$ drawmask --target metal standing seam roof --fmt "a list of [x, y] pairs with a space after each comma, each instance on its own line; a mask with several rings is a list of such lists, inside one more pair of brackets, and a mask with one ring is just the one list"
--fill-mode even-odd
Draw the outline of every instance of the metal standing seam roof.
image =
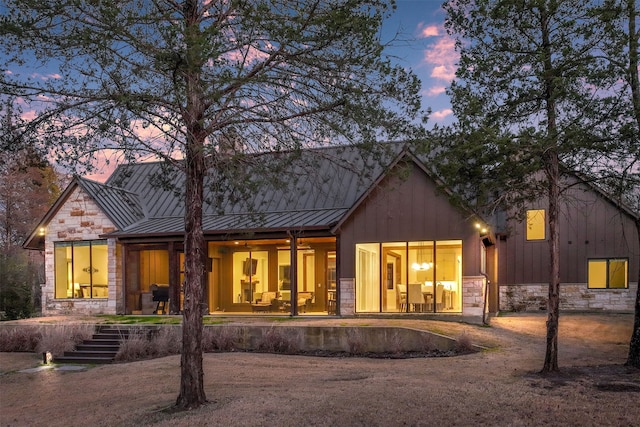
[[83, 178], [79, 178], [78, 183], [94, 200], [119, 229], [123, 229], [145, 218], [143, 207], [139, 203], [137, 195], [122, 189], [113, 187]]
[[[257, 172], [248, 174], [246, 179], [256, 179], [257, 185], [249, 198], [238, 201], [234, 199], [230, 189], [222, 188], [220, 193], [213, 193], [210, 187], [205, 186], [205, 200], [219, 200], [219, 205], [205, 203], [203, 207], [203, 228], [206, 234], [218, 234], [247, 231], [276, 231], [292, 229], [329, 229], [345, 215], [383, 172], [385, 168], [382, 162], [364, 159], [359, 150], [352, 147], [342, 147], [308, 150], [304, 150], [302, 155], [291, 160], [279, 184], [273, 183], [268, 177], [268, 167], [274, 154], [257, 154], [256, 166], [266, 166], [266, 176]], [[178, 173], [172, 174], [163, 168], [162, 162], [120, 165], [103, 186], [104, 193], [114, 193], [109, 196], [98, 191], [103, 200], [101, 204], [125, 225], [109, 236], [129, 237], [148, 235], [172, 235], [184, 233], [184, 203], [181, 191], [184, 187], [184, 174]], [[162, 174], [171, 176], [172, 183], [171, 188], [159, 186], [152, 179]], [[137, 205], [122, 207], [133, 194], [137, 195]], [[140, 212], [146, 212], [146, 216], [140, 217]], [[398, 154], [400, 149], [391, 154]]]
[[[337, 222], [349, 209], [327, 209], [304, 212], [272, 212], [260, 214], [207, 215], [203, 217], [203, 228], [207, 234], [222, 234], [247, 231], [275, 231], [297, 229], [326, 229]], [[110, 233], [109, 236], [130, 237], [141, 235], [172, 235], [184, 233], [184, 217], [167, 217], [165, 218], [153, 218], [139, 222], [123, 230]]]

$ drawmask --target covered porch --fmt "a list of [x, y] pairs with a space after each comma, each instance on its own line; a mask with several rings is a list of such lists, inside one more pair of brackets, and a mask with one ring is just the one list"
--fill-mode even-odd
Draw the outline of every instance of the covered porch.
[[[279, 237], [256, 239], [211, 240], [207, 242], [207, 271], [203, 304], [207, 314], [234, 313], [310, 314], [325, 315], [336, 313], [337, 289], [337, 271], [336, 238], [324, 236], [296, 236], [292, 234]], [[182, 242], [178, 241], [151, 243], [132, 242], [123, 244], [125, 274], [124, 278], [125, 314], [177, 314], [182, 311], [184, 272], [184, 252]]]

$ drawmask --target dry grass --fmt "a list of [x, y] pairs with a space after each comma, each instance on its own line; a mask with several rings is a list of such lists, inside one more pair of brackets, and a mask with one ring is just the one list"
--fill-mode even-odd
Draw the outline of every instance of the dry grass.
[[42, 327], [35, 326], [31, 327], [6, 327], [0, 328], [0, 352], [34, 352], [41, 339], [41, 331]]
[[456, 343], [454, 349], [459, 354], [466, 354], [471, 353], [475, 351], [473, 343], [470, 336], [465, 332], [461, 333], [456, 339]]
[[349, 330], [347, 334], [347, 343], [349, 348], [349, 352], [354, 355], [360, 355], [364, 353], [366, 348], [366, 345], [363, 333], [358, 328], [354, 328]]
[[206, 352], [226, 352], [235, 351], [239, 348], [239, 344], [244, 334], [244, 328], [225, 324], [220, 326], [204, 328], [203, 335], [203, 350]]
[[140, 333], [136, 333], [132, 331], [127, 339], [122, 339], [119, 350], [115, 357], [115, 361], [133, 361], [150, 357], [150, 343], [145, 334]]
[[263, 352], [289, 354], [294, 354], [299, 352], [301, 347], [300, 342], [300, 331], [287, 328], [272, 327], [265, 330], [257, 344], [257, 350]]
[[210, 402], [200, 409], [169, 414], [161, 410], [174, 404], [178, 393], [180, 377], [180, 356], [175, 356], [95, 367], [82, 372], [69, 372], [49, 370], [32, 373], [15, 372], [17, 368], [38, 365], [38, 358], [28, 353], [0, 353], [0, 426], [47, 426], [92, 425], [125, 427], [214, 425], [235, 426], [418, 426], [441, 425], [474, 426], [635, 426], [640, 418], [640, 371], [624, 367], [633, 316], [564, 316], [560, 324], [560, 374], [547, 376], [538, 375], [544, 358], [545, 316], [525, 316], [497, 318], [491, 329], [441, 322], [384, 320], [388, 323], [402, 323], [413, 328], [437, 328], [448, 336], [466, 336], [474, 343], [498, 345], [494, 350], [453, 357], [402, 359], [334, 358], [240, 352], [203, 354], [205, 391]]
[[166, 326], [155, 330], [150, 330], [146, 328], [134, 328], [130, 330], [128, 338], [121, 341], [120, 348], [115, 358], [118, 361], [132, 361], [150, 358], [164, 357], [171, 355], [179, 354], [181, 349], [181, 328]]
[[77, 344], [81, 343], [83, 340], [91, 338], [95, 330], [95, 326], [91, 324], [58, 324], [54, 325], [43, 325], [27, 327], [4, 327], [0, 328], [0, 351], [5, 352], [34, 352], [41, 353], [46, 351], [50, 352], [53, 356], [60, 356], [66, 351], [73, 350]]
[[151, 345], [151, 355], [154, 357], [163, 357], [168, 355], [179, 354], [182, 346], [182, 330], [178, 327], [161, 327], [156, 334], [152, 334]]

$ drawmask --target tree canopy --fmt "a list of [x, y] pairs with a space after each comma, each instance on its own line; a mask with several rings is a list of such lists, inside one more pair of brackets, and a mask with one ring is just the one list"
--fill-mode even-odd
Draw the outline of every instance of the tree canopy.
[[11, 71], [0, 76], [0, 92], [19, 97], [39, 112], [27, 127], [36, 129], [43, 142], [55, 149], [59, 163], [87, 165], [92, 156], [110, 150], [130, 161], [148, 156], [158, 157], [186, 174], [185, 199], [185, 263], [183, 343], [180, 393], [176, 403], [179, 408], [193, 408], [207, 400], [203, 390], [201, 304], [205, 273], [205, 252], [202, 217], [204, 175], [209, 167], [218, 166], [229, 178], [242, 183], [234, 174], [244, 170], [230, 162], [248, 151], [297, 151], [302, 147], [349, 143], [375, 152], [378, 140], [413, 139], [423, 135], [418, 78], [411, 72], [393, 64], [385, 54], [379, 30], [383, 19], [395, 8], [392, 0], [219, 0], [149, 1], [9, 0], [0, 11], [0, 39], [1, 67]]
[[607, 32], [592, 13], [596, 4], [575, 0], [456, 0], [445, 3], [447, 14], [446, 28], [456, 39], [460, 57], [456, 80], [449, 89], [455, 114], [458, 121], [454, 133], [444, 132], [438, 158], [441, 172], [449, 184], [460, 189], [459, 194], [483, 213], [504, 210], [522, 220], [525, 209], [533, 203], [546, 207], [546, 220], [549, 232], [550, 272], [547, 331], [547, 349], [543, 371], [558, 370], [557, 341], [559, 306], [559, 235], [558, 218], [567, 183], [565, 177], [596, 166], [595, 160], [605, 158], [619, 146], [619, 140], [610, 137], [611, 124], [627, 105], [616, 94], [620, 76], [610, 72], [609, 61], [601, 55]]
[[7, 2], [3, 15], [2, 36], [3, 68], [12, 71], [1, 76], [2, 93], [19, 96], [40, 112], [32, 123], [60, 152], [58, 161], [68, 163], [100, 150], [115, 149], [131, 159], [146, 155], [159, 156], [170, 161], [185, 155], [190, 126], [197, 126], [197, 138], [205, 137], [207, 153], [213, 153], [222, 139], [230, 134], [242, 138], [242, 150], [254, 151], [295, 148], [308, 144], [358, 143], [378, 139], [394, 139], [414, 134], [421, 113], [418, 78], [384, 57], [379, 31], [382, 21], [392, 10], [392, 3], [380, 0], [286, 1], [185, 1], [80, 2], [73, 0]]
[[30, 258], [22, 249], [22, 245], [33, 229], [37, 221], [59, 194], [59, 177], [41, 152], [36, 151], [26, 136], [12, 131], [16, 125], [20, 123], [20, 110], [10, 98], [5, 104], [0, 104], [0, 191], [0, 312], [9, 319], [29, 317], [34, 310], [42, 281], [42, 263], [38, 257]]

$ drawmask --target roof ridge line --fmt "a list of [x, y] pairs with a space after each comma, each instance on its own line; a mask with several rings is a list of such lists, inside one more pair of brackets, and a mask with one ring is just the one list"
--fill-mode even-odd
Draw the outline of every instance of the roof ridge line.
[[137, 196], [139, 196], [139, 194], [121, 187], [119, 187], [109, 184], [97, 181], [82, 177], [77, 177], [78, 180], [82, 181], [86, 181], [90, 183], [100, 185], [98, 186], [104, 187], [110, 189], [118, 190], [123, 192]]
[[[203, 214], [203, 217], [208, 216], [236, 216], [254, 214], [264, 215], [269, 214], [278, 214], [300, 212], [309, 212], [328, 211], [344, 209], [350, 209], [347, 207], [334, 207], [332, 208], [321, 208], [309, 209], [287, 210], [272, 211], [260, 212], [244, 212], [240, 213], [236, 212], [231, 213], [211, 214]], [[175, 215], [171, 216], [150, 216], [146, 218], [147, 220], [162, 219], [180, 218], [184, 218], [184, 215]]]

